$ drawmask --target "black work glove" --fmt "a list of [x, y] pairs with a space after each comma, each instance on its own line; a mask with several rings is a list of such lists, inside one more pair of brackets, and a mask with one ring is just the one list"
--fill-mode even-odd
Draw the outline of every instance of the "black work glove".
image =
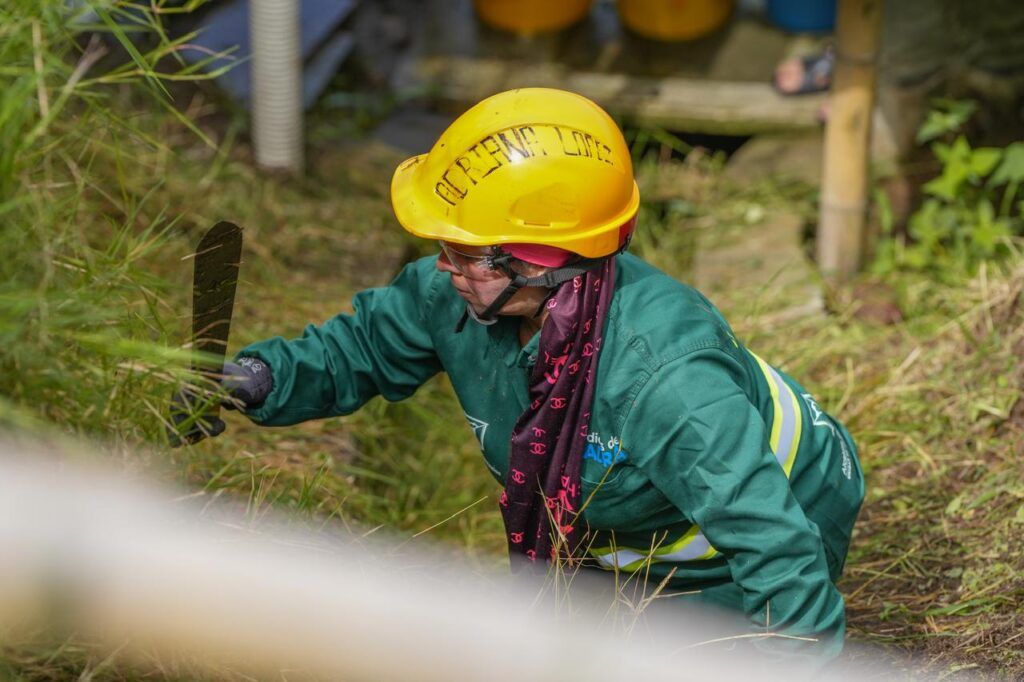
[[[171, 400], [170, 414], [172, 427], [168, 430], [171, 447], [195, 443], [207, 437], [215, 437], [225, 430], [226, 426], [211, 406], [217, 397], [203, 396], [195, 387], [186, 386], [175, 391]], [[229, 409], [247, 409], [261, 405], [274, 386], [269, 365], [265, 361], [252, 357], [238, 358], [238, 363], [226, 362], [218, 378], [228, 397], [219, 404]]]

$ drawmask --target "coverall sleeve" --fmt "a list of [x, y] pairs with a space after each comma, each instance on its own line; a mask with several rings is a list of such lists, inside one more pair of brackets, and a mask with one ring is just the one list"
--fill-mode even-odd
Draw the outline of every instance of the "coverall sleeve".
[[300, 338], [292, 340], [276, 337], [253, 344], [239, 351], [238, 356], [256, 356], [266, 361], [271, 369], [275, 385], [260, 408], [246, 410], [250, 419], [264, 425], [287, 425], [318, 418], [349, 414], [378, 394], [394, 402], [409, 396], [442, 368], [426, 321], [439, 278], [430, 276], [433, 271], [432, 259], [423, 259], [407, 266], [389, 286], [364, 290], [353, 298], [353, 314], [339, 314], [319, 326], [308, 325]]
[[842, 598], [830, 578], [819, 529], [807, 518], [791, 492], [789, 482], [771, 450], [764, 420], [744, 391], [745, 372], [739, 360], [717, 346], [693, 352], [658, 369], [638, 397], [633, 419], [643, 419], [649, 458], [642, 464], [654, 485], [702, 531], [711, 545], [724, 555], [734, 582], [743, 590], [743, 608], [755, 630], [818, 638], [817, 647], [779, 638], [762, 641], [758, 647], [776, 651], [806, 651], [816, 658], [832, 657], [840, 650], [845, 629], [845, 610]]

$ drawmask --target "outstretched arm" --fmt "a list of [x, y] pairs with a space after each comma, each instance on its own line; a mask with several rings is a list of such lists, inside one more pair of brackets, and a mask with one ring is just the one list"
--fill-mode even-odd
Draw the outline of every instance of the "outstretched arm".
[[353, 314], [340, 314], [319, 326], [308, 325], [300, 338], [291, 340], [276, 337], [250, 345], [239, 352], [238, 357], [257, 357], [269, 364], [273, 377], [273, 389], [260, 407], [246, 411], [251, 420], [264, 425], [286, 425], [308, 420], [351, 413], [377, 394], [394, 401], [408, 397], [441, 368], [426, 321], [439, 279], [433, 276], [432, 259], [427, 258], [408, 265], [389, 286], [362, 291], [353, 298]]

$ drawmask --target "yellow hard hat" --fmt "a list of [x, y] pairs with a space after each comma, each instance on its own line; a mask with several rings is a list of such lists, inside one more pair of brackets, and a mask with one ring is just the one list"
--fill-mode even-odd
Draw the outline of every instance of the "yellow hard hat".
[[408, 159], [397, 167], [391, 186], [392, 207], [403, 228], [420, 237], [473, 245], [512, 244], [540, 244], [560, 248], [594, 259], [619, 251], [627, 237], [639, 204], [639, 191], [633, 177], [630, 154], [620, 129], [602, 108], [580, 95], [555, 89], [528, 88], [499, 93], [480, 102], [453, 122], [428, 153]]

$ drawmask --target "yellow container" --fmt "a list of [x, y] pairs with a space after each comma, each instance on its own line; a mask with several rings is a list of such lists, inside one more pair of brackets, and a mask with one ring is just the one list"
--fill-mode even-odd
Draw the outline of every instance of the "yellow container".
[[734, 8], [735, 0], [616, 0], [620, 18], [627, 27], [639, 34], [653, 39], [669, 41], [695, 39], [714, 32], [726, 23]]
[[581, 20], [589, 12], [592, 0], [473, 0], [478, 15], [485, 23], [500, 29], [522, 34], [556, 31], [567, 27]]

